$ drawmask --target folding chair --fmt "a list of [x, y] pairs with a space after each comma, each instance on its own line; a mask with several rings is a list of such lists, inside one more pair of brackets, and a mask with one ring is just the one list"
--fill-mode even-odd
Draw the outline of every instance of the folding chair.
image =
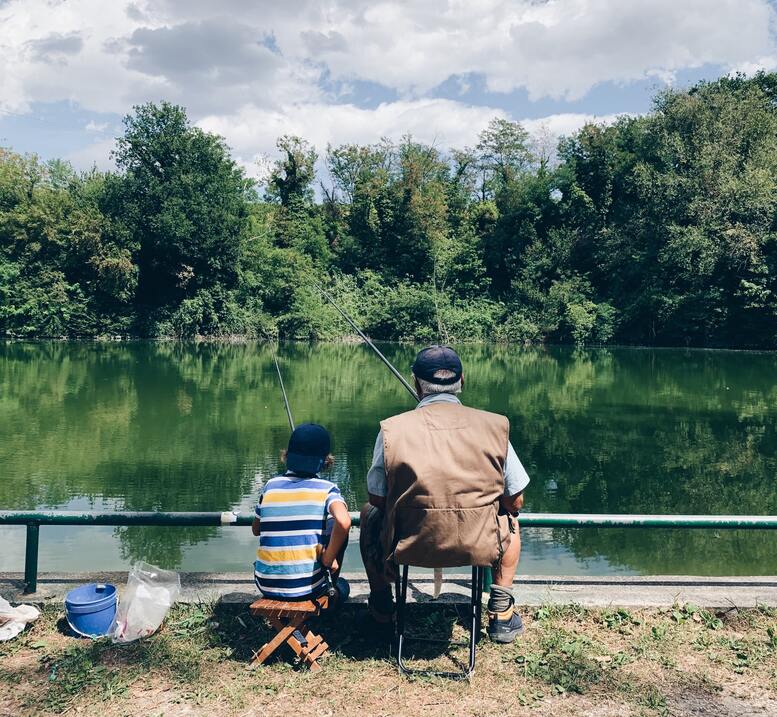
[[[403, 659], [403, 649], [405, 641], [416, 640], [443, 642], [449, 641], [441, 639], [437, 640], [428, 638], [405, 637], [405, 615], [408, 581], [409, 565], [397, 566], [396, 589], [396, 596], [397, 608], [396, 614], [397, 662], [401, 674], [409, 675], [437, 676], [456, 680], [469, 679], [474, 672], [476, 653], [476, 645], [480, 638], [482, 622], [482, 597], [485, 571], [483, 567], [473, 566], [469, 612], [469, 661], [467, 669], [456, 672], [425, 670], [414, 669], [407, 667]], [[398, 571], [401, 566], [401, 577]], [[450, 645], [455, 646], [455, 642]]]
[[[252, 669], [263, 663], [282, 645], [287, 644], [298, 658], [313, 671], [321, 669], [318, 661], [327, 651], [329, 646], [320, 635], [313, 632], [306, 624], [307, 620], [317, 616], [328, 606], [329, 598], [327, 594], [313, 600], [301, 601], [281, 601], [264, 598], [257, 600], [251, 604], [249, 610], [252, 615], [266, 618], [278, 633], [259, 650], [254, 653], [250, 665]], [[296, 630], [303, 636], [302, 642], [293, 636]]]

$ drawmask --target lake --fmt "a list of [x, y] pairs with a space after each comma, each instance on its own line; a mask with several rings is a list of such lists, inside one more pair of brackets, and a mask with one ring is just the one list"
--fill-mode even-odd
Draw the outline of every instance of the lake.
[[[133, 510], [198, 511], [251, 510], [263, 482], [279, 469], [278, 456], [288, 437], [288, 427], [269, 345], [124, 341], [120, 343], [0, 342], [0, 509]], [[485, 345], [459, 346], [466, 373], [465, 404], [506, 414], [511, 421], [511, 439], [532, 480], [526, 494], [526, 511], [544, 512], [777, 514], [777, 354], [694, 350], [531, 348]], [[777, 532], [585, 529], [524, 529], [524, 553], [519, 571], [526, 574], [777, 574]], [[360, 344], [280, 344], [278, 353], [295, 421], [319, 421], [332, 431], [336, 463], [331, 472], [353, 511], [366, 499], [365, 480], [380, 419], [411, 407], [411, 398], [370, 351]], [[255, 541], [247, 528], [41, 527], [40, 570], [107, 570], [124, 568], [137, 559], [184, 570], [251, 570]], [[24, 527], [0, 527], [0, 570], [23, 570]], [[381, 349], [407, 376], [416, 346], [382, 344]], [[358, 568], [358, 546], [349, 547], [346, 568]]]

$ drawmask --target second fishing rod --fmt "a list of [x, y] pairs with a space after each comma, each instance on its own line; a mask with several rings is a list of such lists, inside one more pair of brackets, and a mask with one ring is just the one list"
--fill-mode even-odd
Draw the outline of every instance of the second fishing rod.
[[322, 287], [314, 283], [314, 287], [338, 312], [345, 320], [356, 332], [364, 342], [377, 356], [391, 372], [401, 383], [415, 401], [420, 400], [415, 390], [405, 378], [359, 327], [354, 321], [335, 301]]
[[[295, 430], [295, 426], [291, 410], [290, 405], [277, 355], [275, 348], [271, 345], [272, 356], [277, 374], [291, 433], [293, 434]], [[325, 591], [330, 600], [336, 599], [337, 594], [337, 590], [335, 586], [335, 582], [332, 578], [332, 571], [324, 566], [325, 577], [326, 581], [325, 586]], [[322, 530], [325, 532], [327, 519], [325, 515], [323, 519], [324, 523]]]

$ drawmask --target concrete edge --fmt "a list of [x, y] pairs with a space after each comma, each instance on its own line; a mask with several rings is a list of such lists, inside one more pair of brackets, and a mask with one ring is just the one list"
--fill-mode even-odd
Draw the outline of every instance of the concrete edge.
[[[579, 604], [586, 607], [666, 607], [687, 602], [711, 609], [753, 608], [757, 606], [777, 607], [777, 576], [603, 576], [534, 576], [519, 576], [513, 586], [518, 604], [530, 606], [549, 604]], [[0, 573], [0, 595], [13, 603], [56, 604], [63, 602], [67, 592], [77, 585], [92, 582], [108, 582], [121, 587], [126, 583], [127, 571], [92, 573], [40, 573], [38, 579], [38, 589], [35, 594], [23, 595], [23, 575], [19, 573]], [[179, 601], [193, 603], [219, 601], [240, 604], [254, 601], [258, 595], [250, 573], [215, 573], [181, 572], [182, 591]], [[446, 572], [441, 595], [436, 602], [468, 602], [470, 587], [470, 574]], [[428, 602], [434, 600], [432, 572], [410, 573], [409, 602]], [[365, 573], [351, 572], [343, 575], [351, 582], [353, 602], [364, 603], [369, 590]]]

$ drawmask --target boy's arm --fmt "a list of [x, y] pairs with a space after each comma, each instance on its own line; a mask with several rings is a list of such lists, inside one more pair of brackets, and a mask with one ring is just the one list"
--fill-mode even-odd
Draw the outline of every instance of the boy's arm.
[[259, 497], [259, 501], [255, 508], [255, 515], [251, 526], [252, 532], [254, 536], [260, 536], [260, 514], [261, 504], [263, 500], [264, 490], [263, 490]]
[[334, 520], [332, 532], [328, 545], [321, 557], [321, 562], [325, 568], [335, 570], [339, 568], [336, 558], [339, 552], [345, 543], [351, 526], [351, 519], [345, 503], [340, 500], [331, 503], [329, 507], [329, 511]]

